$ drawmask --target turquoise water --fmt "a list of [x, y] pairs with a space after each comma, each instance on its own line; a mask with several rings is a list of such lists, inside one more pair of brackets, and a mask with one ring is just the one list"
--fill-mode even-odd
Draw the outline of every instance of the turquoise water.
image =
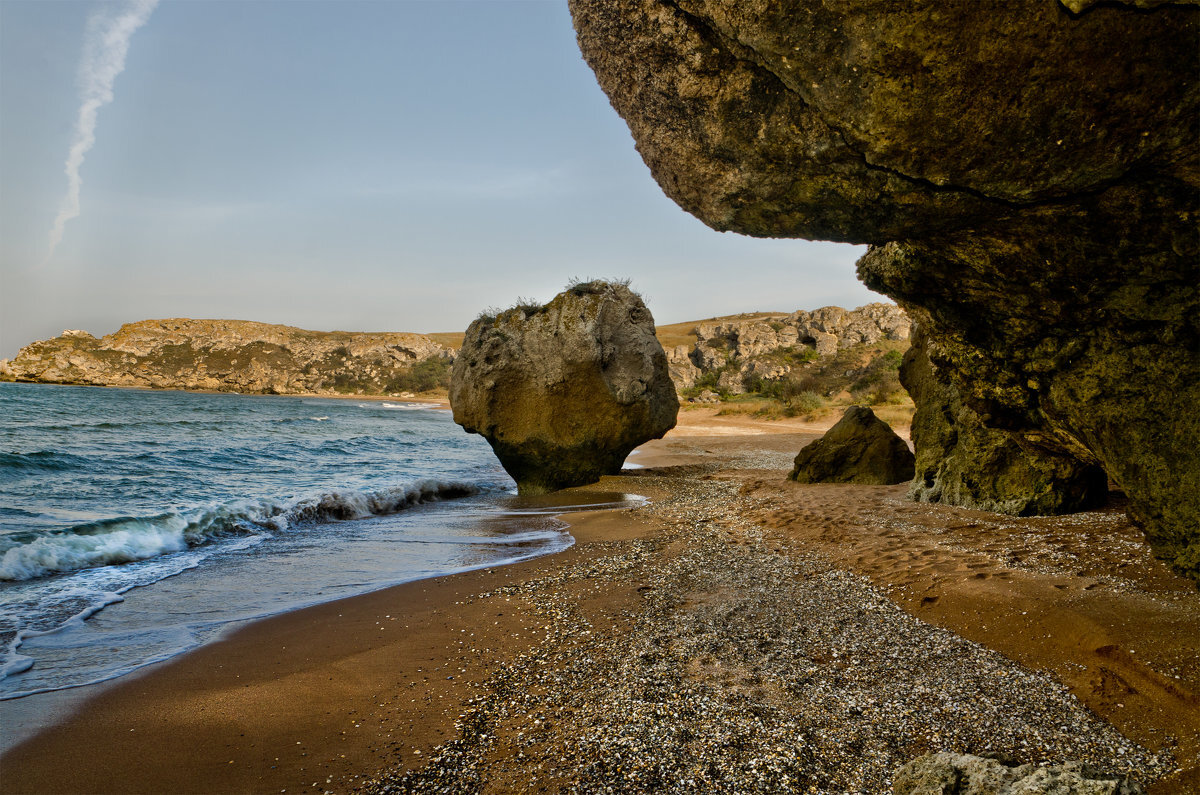
[[[186, 651], [238, 622], [421, 578], [519, 560], [564, 549], [572, 543], [553, 501], [522, 500], [482, 439], [462, 432], [446, 411], [409, 403], [264, 396], [221, 395], [0, 383], [0, 672], [0, 699], [99, 682]], [[597, 504], [622, 504], [633, 498], [599, 497]]]

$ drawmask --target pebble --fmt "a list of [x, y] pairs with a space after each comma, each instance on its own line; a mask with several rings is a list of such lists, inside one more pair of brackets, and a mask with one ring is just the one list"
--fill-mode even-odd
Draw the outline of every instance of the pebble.
[[[460, 715], [454, 738], [433, 751], [424, 767], [409, 771], [398, 765], [357, 788], [368, 793], [471, 793], [489, 789], [508, 792], [619, 793], [878, 793], [890, 791], [892, 774], [907, 761], [929, 751], [952, 751], [1045, 764], [1077, 759], [1148, 784], [1177, 767], [1169, 752], [1150, 753], [1095, 716], [1048, 674], [1028, 671], [1000, 654], [907, 615], [864, 578], [794, 550], [782, 555], [763, 543], [764, 530], [738, 513], [737, 486], [723, 481], [652, 476], [672, 496], [634, 509], [665, 523], [667, 529], [648, 538], [590, 544], [600, 555], [528, 582], [479, 594], [473, 598], [523, 604], [536, 615], [546, 637], [508, 664], [491, 663], [488, 676]], [[615, 616], [615, 627], [594, 628], [579, 608], [581, 595], [633, 592], [637, 607]]]

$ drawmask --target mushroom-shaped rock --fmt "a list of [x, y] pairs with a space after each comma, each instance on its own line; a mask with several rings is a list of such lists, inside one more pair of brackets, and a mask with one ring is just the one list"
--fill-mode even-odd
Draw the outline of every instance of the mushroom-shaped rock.
[[911, 480], [914, 474], [914, 457], [907, 445], [887, 424], [877, 418], [869, 407], [851, 406], [839, 421], [820, 439], [805, 446], [795, 458], [795, 467], [789, 478], [800, 483], [852, 483], [878, 485], [889, 485]]
[[570, 0], [581, 51], [630, 131], [653, 177], [679, 205], [716, 229], [767, 237], [798, 237], [872, 244], [857, 269], [866, 286], [892, 297], [928, 333], [931, 358], [984, 424], [1103, 469], [1129, 496], [1129, 510], [1158, 554], [1200, 581], [1200, 386], [1200, 84], [1193, 76], [1200, 53], [1200, 6], [1151, 0], [996, 3], [920, 0], [898, 4], [872, 0]]
[[454, 420], [469, 432], [484, 436], [522, 494], [537, 494], [596, 481], [601, 475], [618, 473], [629, 452], [645, 441], [661, 437], [675, 425], [679, 402], [668, 370], [668, 360], [655, 334], [653, 317], [640, 298], [625, 285], [601, 282], [573, 285], [544, 306], [523, 305], [471, 323], [451, 374], [450, 397]]

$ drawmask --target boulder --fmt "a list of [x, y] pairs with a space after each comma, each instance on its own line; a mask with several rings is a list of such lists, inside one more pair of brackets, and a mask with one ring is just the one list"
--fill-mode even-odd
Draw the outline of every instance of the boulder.
[[1019, 434], [986, 427], [974, 410], [964, 404], [956, 387], [943, 379], [928, 357], [926, 337], [918, 328], [900, 369], [900, 380], [916, 404], [911, 433], [915, 454], [916, 473], [908, 496], [920, 502], [941, 503], [1020, 516], [1063, 514], [1102, 506], [1107, 499], [1108, 479], [1101, 468], [1084, 463], [1067, 454], [1047, 450]]
[[953, 0], [915, 0], [899, 9], [880, 0], [821, 3], [804, 0], [570, 0], [580, 48], [660, 186], [676, 203], [716, 229], [767, 237], [800, 237], [872, 244], [857, 269], [866, 285], [891, 297], [926, 329], [935, 363], [985, 425], [1019, 433], [1046, 448], [1101, 467], [1129, 496], [1129, 509], [1156, 553], [1195, 578], [1200, 574], [1200, 362], [1200, 81], [1188, 79], [1200, 57], [1200, 8], [1193, 4], [1145, 2], [960, 3]]
[[887, 485], [899, 483], [912, 479], [914, 472], [914, 457], [907, 445], [887, 424], [877, 418], [871, 409], [863, 406], [851, 406], [839, 421], [822, 438], [807, 445], [798, 453], [790, 478], [800, 483], [853, 483], [877, 485]]
[[695, 385], [702, 372], [691, 360], [689, 345], [679, 345], [667, 352], [669, 373], [672, 380], [678, 390], [690, 388]]
[[484, 436], [522, 494], [537, 494], [596, 481], [601, 475], [617, 473], [631, 450], [646, 441], [661, 437], [675, 425], [679, 402], [668, 372], [667, 357], [655, 336], [653, 317], [638, 296], [622, 284], [591, 282], [572, 286], [544, 306], [520, 306], [493, 317], [482, 316], [470, 325], [451, 374], [450, 397], [454, 420], [469, 432]]
[[741, 373], [736, 370], [731, 370], [721, 373], [717, 381], [717, 386], [725, 394], [731, 395], [744, 394], [746, 390]]
[[1122, 776], [1105, 774], [1086, 764], [1072, 761], [1059, 765], [1040, 767], [1032, 764], [1007, 765], [995, 759], [965, 754], [941, 752], [927, 754], [910, 761], [897, 771], [893, 784], [893, 795], [1143, 795], [1144, 788]]

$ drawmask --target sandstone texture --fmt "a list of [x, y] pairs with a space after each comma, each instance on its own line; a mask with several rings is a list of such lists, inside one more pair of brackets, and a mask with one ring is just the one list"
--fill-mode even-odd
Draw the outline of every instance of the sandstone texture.
[[965, 754], [943, 752], [927, 754], [908, 763], [898, 770], [893, 783], [893, 795], [1143, 795], [1145, 789], [1122, 776], [1106, 775], [1084, 763], [1072, 762], [1045, 767], [1028, 764], [1010, 767], [994, 759]]
[[937, 370], [928, 357], [924, 335], [918, 330], [900, 368], [900, 379], [916, 405], [911, 430], [916, 459], [916, 473], [909, 496], [921, 502], [937, 502], [1019, 516], [1064, 514], [1102, 506], [1107, 499], [1108, 481], [1101, 467], [1084, 463], [1067, 454], [1046, 449], [1023, 439], [1021, 435], [986, 427], [976, 412], [964, 403], [956, 386], [938, 377]]
[[484, 435], [522, 494], [536, 494], [596, 481], [601, 475], [618, 473], [626, 457], [638, 444], [662, 436], [675, 425], [678, 401], [662, 346], [656, 338], [653, 318], [639, 297], [622, 284], [591, 282], [572, 286], [544, 306], [520, 306], [493, 317], [484, 316], [471, 323], [451, 375], [450, 398], [455, 421], [470, 432]]
[[717, 374], [724, 392], [737, 394], [747, 391], [746, 386], [756, 380], [777, 381], [804, 370], [805, 366], [849, 348], [886, 341], [908, 340], [911, 324], [903, 310], [892, 304], [875, 303], [852, 310], [831, 306], [811, 311], [800, 310], [786, 315], [762, 315], [744, 319], [725, 319], [720, 322], [698, 323], [695, 329], [696, 342], [691, 345], [677, 345], [667, 352], [671, 377], [679, 391], [693, 387], [708, 374]]
[[25, 346], [7, 366], [14, 380], [47, 383], [281, 394], [344, 394], [385, 395], [432, 388], [447, 374], [454, 352], [421, 335], [401, 333], [316, 332], [287, 326], [232, 320], [164, 319], [125, 324], [115, 333], [98, 338], [79, 330], [67, 330], [59, 337]]
[[858, 266], [864, 283], [896, 300], [927, 332], [929, 357], [984, 424], [1103, 469], [1129, 496], [1129, 510], [1159, 555], [1200, 578], [1200, 345], [1200, 80], [1200, 8], [1184, 3], [994, 3], [779, 0], [571, 0], [580, 48], [660, 186], [681, 206], [714, 228], [762, 236], [801, 237], [873, 244]]
[[914, 456], [905, 442], [885, 423], [877, 418], [870, 408], [852, 405], [837, 423], [819, 439], [807, 445], [797, 454], [790, 478], [800, 483], [852, 483], [878, 485], [889, 485], [908, 481], [914, 477]]

